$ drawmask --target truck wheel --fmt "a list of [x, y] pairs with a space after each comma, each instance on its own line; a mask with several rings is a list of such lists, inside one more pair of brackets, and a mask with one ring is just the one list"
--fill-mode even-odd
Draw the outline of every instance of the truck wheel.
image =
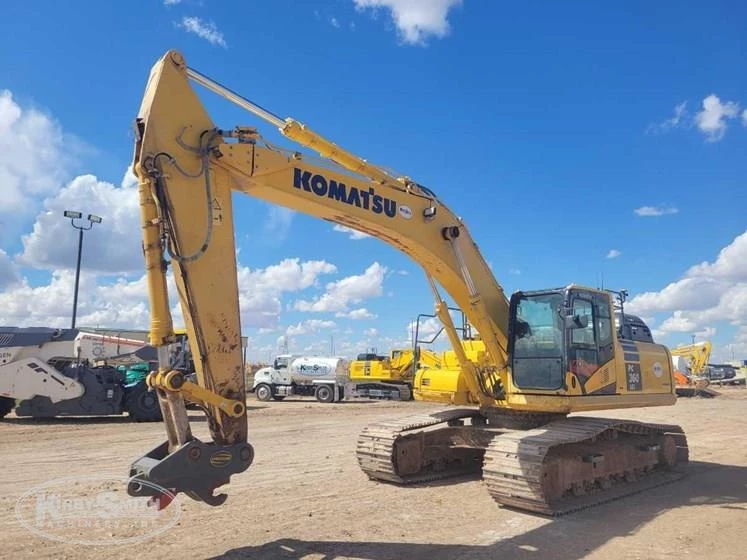
[[285, 395], [274, 395], [273, 398], [276, 401], [281, 401], [285, 399]]
[[12, 411], [15, 406], [15, 399], [10, 398], [6, 397], [0, 397], [0, 419], [5, 417], [9, 413]]
[[267, 384], [262, 383], [256, 387], [255, 392], [257, 399], [265, 402], [270, 401], [273, 397], [273, 392], [271, 386]]
[[154, 391], [149, 391], [144, 380], [128, 391], [125, 401], [125, 407], [131, 419], [137, 422], [154, 422], [162, 420], [162, 415], [157, 395]]
[[315, 391], [315, 395], [316, 399], [320, 402], [327, 403], [333, 402], [334, 398], [334, 394], [333, 390], [330, 386], [326, 385], [318, 385]]

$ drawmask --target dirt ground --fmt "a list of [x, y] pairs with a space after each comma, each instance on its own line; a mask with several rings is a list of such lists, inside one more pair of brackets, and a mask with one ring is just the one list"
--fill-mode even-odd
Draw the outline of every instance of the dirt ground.
[[[170, 507], [180, 514], [177, 524], [163, 533], [135, 544], [95, 546], [58, 542], [35, 535], [17, 521], [16, 504], [28, 490], [55, 478], [99, 475], [126, 476], [130, 462], [163, 440], [162, 424], [131, 424], [126, 418], [68, 419], [41, 422], [10, 417], [0, 423], [0, 455], [4, 464], [0, 485], [2, 558], [159, 558], [344, 559], [491, 559], [520, 558], [570, 560], [585, 558], [626, 559], [692, 558], [745, 559], [744, 532], [747, 528], [747, 439], [745, 435], [747, 389], [723, 388], [718, 399], [680, 399], [675, 407], [627, 410], [595, 415], [679, 424], [685, 428], [691, 451], [689, 474], [684, 480], [554, 520], [497, 507], [478, 478], [404, 487], [369, 481], [357, 466], [354, 452], [357, 433], [370, 422], [441, 407], [423, 403], [358, 402], [324, 406], [311, 400], [259, 403], [249, 394], [250, 442], [256, 447], [256, 460], [249, 470], [233, 478], [225, 505], [213, 508], [180, 496]], [[208, 435], [202, 414], [193, 412], [195, 431], [199, 438]]]

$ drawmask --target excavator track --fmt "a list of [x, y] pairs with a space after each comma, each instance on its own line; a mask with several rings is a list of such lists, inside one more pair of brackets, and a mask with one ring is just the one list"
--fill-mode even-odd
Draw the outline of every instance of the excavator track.
[[680, 479], [685, 473], [677, 469], [689, 461], [686, 437], [681, 428], [673, 425], [650, 424], [616, 419], [575, 417], [553, 422], [537, 429], [507, 432], [493, 438], [485, 451], [483, 478], [492, 497], [501, 505], [552, 516], [562, 515], [614, 500]]
[[[463, 428], [464, 421], [469, 419], [475, 427], [484, 425], [484, 419], [476, 409], [450, 409], [429, 414], [420, 414], [373, 424], [364, 428], [359, 437], [357, 445], [357, 459], [362, 470], [372, 479], [405, 484], [409, 484], [481, 472], [483, 449], [494, 435], [484, 428]], [[432, 427], [446, 424], [439, 429], [428, 431]], [[464, 441], [473, 438], [478, 441]], [[451, 426], [455, 426], [454, 430], [447, 429]]]

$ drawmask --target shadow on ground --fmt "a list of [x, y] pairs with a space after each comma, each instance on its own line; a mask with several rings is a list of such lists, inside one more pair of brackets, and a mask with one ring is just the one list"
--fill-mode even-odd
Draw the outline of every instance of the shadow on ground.
[[[708, 505], [747, 512], [747, 467], [742, 467], [702, 462], [691, 462], [685, 479], [603, 505], [555, 519], [529, 532], [502, 539], [498, 536], [492, 545], [430, 544], [390, 542], [307, 541], [288, 538], [280, 539], [261, 545], [232, 549], [212, 560], [252, 559], [256, 560], [312, 558], [316, 560], [331, 560], [349, 558], [364, 560], [463, 560], [528, 559], [551, 558], [555, 560], [579, 560], [613, 539], [634, 534], [658, 515], [675, 508]], [[663, 542], [675, 547], [671, 542], [678, 537], [675, 530], [663, 534]], [[434, 520], [430, 534], [437, 534], [439, 524], [447, 524], [448, 520]], [[420, 529], [413, 528], [412, 533], [417, 535]], [[502, 528], [496, 525], [496, 534]], [[466, 540], [474, 535], [464, 535]]]

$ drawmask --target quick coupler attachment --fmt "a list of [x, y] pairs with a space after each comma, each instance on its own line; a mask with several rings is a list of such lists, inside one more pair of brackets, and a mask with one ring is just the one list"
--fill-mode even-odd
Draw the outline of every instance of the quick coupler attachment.
[[225, 493], [214, 495], [216, 488], [228, 483], [231, 475], [243, 472], [251, 465], [255, 454], [252, 446], [245, 442], [229, 445], [220, 445], [212, 442], [206, 443], [195, 438], [184, 444], [171, 453], [168, 452], [168, 442], [165, 442], [131, 464], [127, 493], [134, 497], [148, 497], [157, 502], [158, 509], [163, 509], [173, 500], [176, 494], [182, 492], [195, 500], [214, 506], [222, 505], [228, 497]]

